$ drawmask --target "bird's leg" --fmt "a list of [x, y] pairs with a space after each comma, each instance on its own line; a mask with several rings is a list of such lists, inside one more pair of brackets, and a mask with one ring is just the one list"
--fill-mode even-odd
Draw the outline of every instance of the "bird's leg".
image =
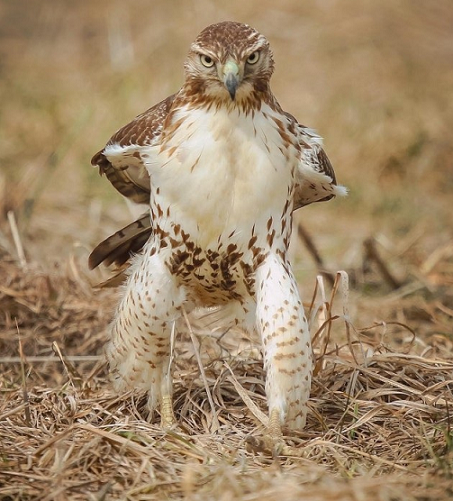
[[161, 395], [160, 404], [161, 426], [164, 430], [172, 427], [176, 421], [173, 410], [172, 389], [172, 379], [171, 368], [174, 345], [175, 333], [175, 323], [173, 322], [171, 334], [170, 351], [170, 356], [166, 361], [166, 365], [164, 368], [161, 383]]
[[160, 407], [161, 419], [161, 428], [166, 429], [171, 428], [175, 423], [176, 421], [173, 410], [173, 403], [171, 394], [161, 395]]
[[148, 407], [151, 413], [160, 406], [162, 427], [170, 427], [175, 421], [172, 406], [171, 345], [171, 335], [175, 320], [181, 315], [181, 306], [185, 299], [185, 292], [178, 284], [166, 265], [161, 253], [155, 251], [153, 243], [149, 242], [145, 247], [143, 253], [135, 257], [122, 299], [117, 309], [116, 315], [111, 327], [111, 338], [107, 353], [116, 389], [120, 391], [130, 388], [148, 391]]
[[312, 364], [312, 354], [309, 330], [295, 280], [288, 262], [284, 262], [279, 256], [269, 254], [256, 272], [257, 324], [262, 338], [266, 379], [266, 391], [270, 415], [268, 434], [272, 442], [282, 442], [282, 427], [285, 423], [289, 428], [302, 429], [305, 424], [311, 382]]
[[269, 435], [273, 442], [277, 442], [282, 440], [283, 436], [280, 418], [280, 413], [278, 409], [272, 409], [270, 412], [268, 430]]

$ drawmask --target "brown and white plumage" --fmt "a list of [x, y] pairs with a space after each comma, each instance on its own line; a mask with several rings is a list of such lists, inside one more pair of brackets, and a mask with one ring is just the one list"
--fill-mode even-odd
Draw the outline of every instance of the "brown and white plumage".
[[112, 325], [108, 357], [117, 388], [134, 387], [149, 391], [149, 409], [161, 406], [164, 422], [169, 424], [168, 407], [171, 397], [171, 384], [169, 342], [172, 325], [185, 309], [208, 306], [227, 305], [232, 312], [235, 323], [260, 332], [267, 375], [266, 387], [272, 433], [277, 435], [283, 422], [296, 429], [304, 426], [311, 379], [312, 360], [309, 332], [300, 298], [287, 256], [293, 209], [344, 194], [344, 188], [337, 186], [333, 169], [323, 149], [320, 137], [281, 109], [269, 86], [274, 64], [268, 41], [251, 27], [240, 23], [224, 22], [207, 27], [192, 44], [185, 66], [185, 81], [181, 90], [147, 111], [118, 131], [92, 161], [120, 193], [138, 204], [150, 204], [150, 212], [99, 245], [90, 256], [90, 266], [95, 268], [101, 262], [122, 264], [135, 252], [125, 290]]
[[[105, 148], [92, 157], [92, 166], [97, 166], [101, 175], [105, 175], [116, 189], [125, 197], [138, 204], [149, 204], [150, 190], [150, 177], [145, 165], [138, 156], [141, 148], [158, 142], [164, 121], [175, 98], [174, 94], [138, 116], [112, 136]], [[336, 185], [335, 173], [330, 161], [322, 147], [322, 139], [311, 129], [297, 123], [296, 118], [285, 112], [288, 121], [296, 125], [301, 144], [303, 156], [299, 168], [297, 184], [294, 199], [293, 211], [312, 203], [329, 200], [336, 195], [344, 195], [344, 188]], [[126, 262], [132, 255], [140, 250], [146, 241], [145, 235], [151, 235], [151, 225], [148, 214], [144, 214], [135, 222], [127, 226], [99, 244], [92, 252], [89, 263], [91, 270], [101, 263], [108, 265], [114, 263], [120, 265]], [[109, 147], [119, 145], [121, 149], [112, 151]]]

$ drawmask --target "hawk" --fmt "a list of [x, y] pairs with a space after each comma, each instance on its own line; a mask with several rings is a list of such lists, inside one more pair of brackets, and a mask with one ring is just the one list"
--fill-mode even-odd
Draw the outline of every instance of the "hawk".
[[225, 306], [235, 324], [246, 329], [257, 329], [261, 337], [266, 379], [265, 386], [269, 412], [270, 437], [281, 438], [283, 425], [299, 430], [305, 424], [312, 372], [312, 351], [308, 325], [288, 256], [293, 210], [346, 193], [345, 189], [337, 185], [333, 168], [322, 147], [322, 139], [282, 109], [270, 89], [270, 79], [274, 69], [273, 56], [266, 38], [250, 26], [235, 22], [222, 22], [206, 27], [192, 44], [184, 65], [185, 79], [180, 90], [140, 115], [113, 135], [105, 147], [93, 157], [92, 161], [120, 193], [132, 201], [148, 206], [144, 215], [100, 244], [90, 255], [89, 264], [92, 269], [102, 262], [122, 264], [131, 259], [127, 280], [111, 326], [107, 356], [116, 389], [136, 388], [148, 391], [150, 411], [160, 408], [162, 426], [174, 424], [170, 362], [170, 339], [173, 324], [184, 313], [199, 307]]

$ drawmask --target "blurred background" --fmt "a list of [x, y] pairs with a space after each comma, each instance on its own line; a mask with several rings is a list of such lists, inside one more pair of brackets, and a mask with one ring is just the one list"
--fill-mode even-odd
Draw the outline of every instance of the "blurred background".
[[[269, 38], [277, 67], [271, 84], [282, 107], [297, 117], [300, 122], [316, 129], [325, 139], [325, 148], [336, 170], [339, 182], [351, 190], [348, 198], [300, 209], [296, 218], [316, 246], [324, 269], [334, 272], [343, 268], [349, 273], [352, 317], [362, 328], [375, 322], [403, 324], [441, 344], [453, 336], [453, 3], [449, 0], [430, 2], [419, 0], [311, 0], [251, 1], [101, 0], [95, 2], [2, 0], [0, 8], [0, 247], [11, 256], [17, 255], [7, 214], [13, 210], [28, 261], [49, 272], [71, 260], [96, 283], [102, 272], [87, 274], [85, 261], [92, 246], [130, 220], [129, 210], [119, 194], [90, 166], [90, 159], [119, 127], [182, 86], [182, 66], [190, 43], [206, 25], [227, 19], [249, 23]], [[318, 270], [312, 253], [294, 230], [293, 251], [297, 277], [307, 300], [311, 295]]]

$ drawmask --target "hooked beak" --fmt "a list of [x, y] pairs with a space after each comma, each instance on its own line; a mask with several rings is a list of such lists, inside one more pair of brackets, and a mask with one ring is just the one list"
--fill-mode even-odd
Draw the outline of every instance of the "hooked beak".
[[230, 95], [232, 100], [235, 100], [236, 91], [241, 81], [239, 73], [239, 68], [237, 64], [232, 60], [228, 60], [223, 67], [222, 71], [223, 75], [223, 80], [224, 84]]

